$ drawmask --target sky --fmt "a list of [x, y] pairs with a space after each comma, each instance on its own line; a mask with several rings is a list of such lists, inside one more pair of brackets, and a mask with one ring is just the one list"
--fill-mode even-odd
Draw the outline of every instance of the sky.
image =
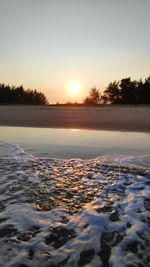
[[[147, 78], [150, 74], [150, 18], [149, 14], [150, 10], [150, 0], [0, 0], [0, 83], [15, 85], [19, 85], [23, 84], [24, 88], [36, 89], [43, 92], [48, 98], [50, 103], [74, 101], [82, 102], [83, 98], [88, 95], [90, 89], [94, 86], [103, 91], [109, 83], [127, 77], [134, 79]], [[68, 90], [69, 85], [73, 83], [79, 84], [81, 89], [80, 94], [76, 95], [71, 95]]]

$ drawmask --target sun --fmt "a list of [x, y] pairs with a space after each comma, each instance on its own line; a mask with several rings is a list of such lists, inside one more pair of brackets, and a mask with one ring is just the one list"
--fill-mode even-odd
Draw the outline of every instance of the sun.
[[76, 83], [73, 83], [69, 85], [69, 91], [71, 95], [75, 95], [74, 96], [79, 94], [80, 92], [80, 85]]

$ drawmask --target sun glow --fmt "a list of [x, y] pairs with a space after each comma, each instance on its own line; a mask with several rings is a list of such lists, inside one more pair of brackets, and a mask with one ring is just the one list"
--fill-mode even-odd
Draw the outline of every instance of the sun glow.
[[73, 84], [70, 84], [69, 88], [69, 92], [72, 96], [73, 94], [74, 96], [79, 94], [80, 93], [80, 89], [81, 89], [79, 84], [75, 83], [71, 83]]

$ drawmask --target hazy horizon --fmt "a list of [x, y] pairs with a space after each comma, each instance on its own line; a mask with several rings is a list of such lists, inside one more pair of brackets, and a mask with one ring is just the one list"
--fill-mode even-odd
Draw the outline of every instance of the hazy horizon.
[[[36, 89], [43, 92], [48, 98], [50, 103], [73, 101], [81, 102], [84, 97], [88, 94], [90, 88], [94, 86], [103, 91], [110, 81], [122, 79], [129, 76], [133, 79], [145, 78], [149, 76], [150, 65], [149, 56], [150, 39], [149, 32], [150, 19], [149, 15], [150, 5], [150, 1], [146, 0], [142, 1], [138, 0], [125, 1], [119, 0], [110, 1], [94, 0], [80, 0], [76, 1], [70, 0], [43, 1], [25, 0], [6, 0], [4, 1], [0, 0], [0, 26], [1, 32], [0, 55], [1, 59], [0, 66], [1, 83], [17, 85], [23, 84], [24, 88]], [[69, 94], [68, 87], [71, 83], [76, 83], [80, 85], [80, 93], [76, 95]]]

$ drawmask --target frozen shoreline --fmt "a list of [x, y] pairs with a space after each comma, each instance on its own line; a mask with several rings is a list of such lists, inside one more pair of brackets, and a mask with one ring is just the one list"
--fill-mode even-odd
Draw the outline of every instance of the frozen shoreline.
[[90, 107], [86, 107], [78, 106], [80, 107], [50, 106], [13, 106], [0, 106], [0, 125], [7, 126], [15, 126], [34, 127], [57, 128], [87, 129], [109, 130], [131, 131], [136, 132], [150, 132], [150, 107], [146, 106], [110, 106]]

